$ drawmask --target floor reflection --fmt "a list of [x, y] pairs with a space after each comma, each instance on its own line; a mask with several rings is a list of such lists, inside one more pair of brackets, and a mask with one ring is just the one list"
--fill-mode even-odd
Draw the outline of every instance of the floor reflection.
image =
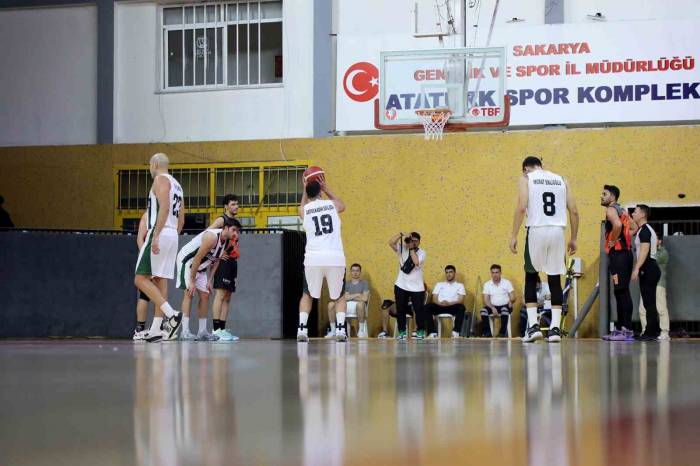
[[700, 406], [698, 342], [684, 341], [627, 344], [592, 341], [566, 341], [559, 345], [544, 344], [524, 345], [518, 341], [473, 339], [398, 343], [394, 341], [352, 341], [344, 345], [318, 339], [305, 344], [288, 341], [243, 341], [233, 345], [190, 343], [135, 345], [128, 343], [0, 342], [0, 464], [54, 464], [58, 454], [66, 464], [219, 465], [463, 464], [552, 465], [695, 465], [700, 454]]

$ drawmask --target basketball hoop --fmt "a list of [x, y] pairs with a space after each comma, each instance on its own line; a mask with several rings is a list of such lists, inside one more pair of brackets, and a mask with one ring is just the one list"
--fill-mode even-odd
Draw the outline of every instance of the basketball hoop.
[[424, 109], [416, 110], [415, 112], [423, 125], [425, 133], [425, 140], [441, 140], [443, 135], [443, 130], [452, 113], [448, 108], [435, 108], [431, 109]]

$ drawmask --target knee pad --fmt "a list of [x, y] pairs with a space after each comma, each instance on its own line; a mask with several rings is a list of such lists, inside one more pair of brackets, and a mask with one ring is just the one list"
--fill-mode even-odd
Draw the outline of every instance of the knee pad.
[[527, 272], [525, 279], [525, 291], [524, 295], [526, 303], [537, 303], [537, 280], [538, 274], [536, 273]]
[[561, 284], [561, 280], [559, 275], [552, 275], [548, 277], [548, 282], [550, 290], [551, 298], [551, 302], [552, 306], [556, 306], [561, 307], [563, 303], [563, 293]]

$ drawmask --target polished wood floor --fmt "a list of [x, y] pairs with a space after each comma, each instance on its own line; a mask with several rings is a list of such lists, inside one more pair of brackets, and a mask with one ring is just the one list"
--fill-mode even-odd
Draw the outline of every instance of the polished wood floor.
[[0, 341], [0, 465], [359, 465], [620, 465], [700, 465], [700, 342], [611, 343], [589, 340], [524, 345], [518, 340], [469, 339], [414, 342], [355, 340], [345, 344], [320, 339], [302, 345], [292, 341], [242, 341], [234, 343], [186, 343], [138, 344], [122, 341]]

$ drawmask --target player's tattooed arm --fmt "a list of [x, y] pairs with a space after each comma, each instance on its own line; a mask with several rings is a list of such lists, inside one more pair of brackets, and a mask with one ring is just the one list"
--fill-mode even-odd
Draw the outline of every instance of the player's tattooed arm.
[[517, 204], [514, 212], [512, 233], [510, 243], [510, 249], [512, 253], [517, 253], [517, 237], [525, 217], [528, 205], [528, 178], [523, 176], [520, 179], [518, 183], [518, 191]]

